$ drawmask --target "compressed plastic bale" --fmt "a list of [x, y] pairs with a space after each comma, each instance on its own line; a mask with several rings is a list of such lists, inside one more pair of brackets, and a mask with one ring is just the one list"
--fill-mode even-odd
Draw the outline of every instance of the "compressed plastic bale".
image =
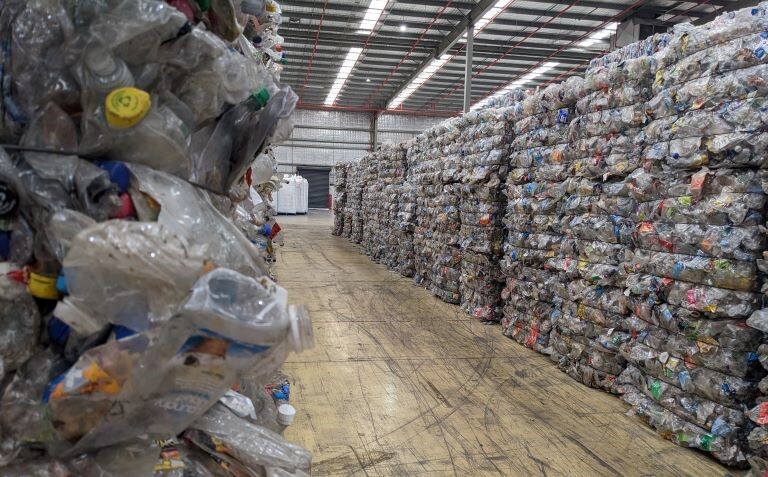
[[183, 239], [160, 224], [139, 222], [111, 221], [96, 225], [83, 231], [76, 236], [64, 261], [64, 274], [67, 279], [69, 295], [59, 306], [58, 317], [83, 334], [96, 332], [110, 323], [117, 324], [139, 331], [147, 330], [155, 323], [166, 321], [174, 314], [205, 265], [205, 258]]
[[69, 467], [83, 477], [142, 477], [154, 474], [160, 457], [160, 450], [155, 441], [147, 440], [138, 440], [111, 447], [104, 448], [90, 454], [79, 456], [67, 462]]
[[[290, 128], [284, 116], [292, 109], [290, 94], [279, 90], [272, 77], [279, 67], [272, 64], [262, 68], [263, 52], [224, 47], [208, 54], [197, 46], [211, 46], [213, 34], [188, 24], [197, 20], [186, 2], [138, 1], [77, 2], [71, 6], [58, 1], [12, 2], [5, 3], [0, 16], [0, 27], [7, 42], [0, 56], [6, 68], [1, 136], [24, 147], [104, 153], [88, 128], [101, 121], [103, 112], [91, 108], [115, 87], [136, 86], [148, 91], [153, 104], [146, 119], [128, 134], [116, 134], [110, 129], [112, 153], [166, 167], [187, 180], [187, 132], [197, 129], [196, 121], [217, 117], [252, 93], [257, 82], [279, 99], [268, 118], [260, 117], [257, 130], [244, 122], [236, 141], [237, 155], [246, 159], [227, 171], [235, 182], [266, 137], [285, 139]], [[204, 270], [228, 265], [255, 277], [261, 275], [260, 253], [251, 249], [227, 220], [232, 205], [226, 197], [211, 197], [183, 183], [182, 192], [164, 183], [158, 188], [169, 193], [168, 202], [178, 201], [193, 209], [187, 217], [210, 219], [207, 223], [188, 221], [181, 226], [162, 212], [178, 212], [167, 202], [139, 191], [135, 176], [131, 197], [123, 193], [129, 185], [114, 180], [100, 165], [62, 154], [27, 151], [15, 153], [14, 185], [21, 198], [21, 213], [3, 227], [3, 239], [11, 235], [10, 253], [2, 253], [19, 265], [30, 265], [32, 273], [50, 272], [46, 277], [55, 278], [60, 264], [71, 251], [76, 235], [119, 213], [126, 219], [125, 205], [133, 202], [142, 220], [165, 222], [153, 225], [189, 239], [190, 247], [203, 252], [211, 265]], [[30, 383], [28, 366], [37, 355], [4, 380], [0, 449], [2, 466], [18, 452], [23, 464], [0, 470], [1, 475], [49, 475], [46, 465], [55, 462], [34, 458], [47, 452], [64, 452], [70, 443], [55, 443], [46, 451], [42, 447], [52, 439], [50, 411], [40, 407], [43, 392], [38, 383]], [[56, 355], [71, 360], [115, 341], [131, 331], [118, 324], [107, 344], [101, 344], [112, 334], [107, 322], [148, 322], [147, 311], [128, 307], [118, 319], [92, 324], [94, 333], [81, 334], [68, 329], [69, 339], [51, 335]], [[76, 460], [87, 467], [64, 469], [66, 474], [103, 477], [153, 474], [151, 460], [128, 462], [115, 448], [79, 455]], [[239, 3], [227, 0], [217, 3], [212, 15], [222, 18], [228, 7], [229, 33], [239, 29], [235, 15]], [[292, 346], [283, 343], [263, 355], [264, 371], [270, 371], [280, 363]], [[214, 81], [189, 82], [196, 92], [179, 91], [185, 75], [211, 80], [210, 69], [219, 69]], [[198, 85], [213, 86], [211, 103], [196, 104]], [[195, 59], [171, 53], [190, 43], [196, 30]], [[161, 325], [147, 332], [178, 339], [172, 331], [184, 333], [175, 321], [170, 330]], [[94, 58], [102, 59], [101, 66], [117, 65], [118, 76], [100, 75]], [[268, 39], [274, 39], [280, 13], [262, 16], [269, 19]], [[120, 425], [107, 426], [118, 435], [98, 440], [97, 448], [125, 432]], [[81, 130], [77, 131], [67, 113], [81, 111]], [[54, 300], [39, 300], [40, 313], [50, 313]], [[64, 371], [58, 367], [54, 373], [38, 370], [40, 379], [48, 380]], [[93, 421], [95, 406], [82, 415], [84, 427]], [[77, 433], [81, 430], [66, 419], [55, 424], [58, 431], [71, 424]], [[90, 315], [73, 313], [67, 317], [89, 322]], [[167, 148], [156, 148], [163, 134], [168, 135]], [[143, 399], [125, 405], [134, 412]], [[85, 141], [77, 145], [78, 132], [86, 133]], [[144, 368], [162, 372], [152, 367], [158, 363], [143, 363]], [[228, 254], [220, 244], [239, 249]], [[180, 281], [178, 285], [185, 295], [189, 287]], [[300, 314], [294, 310], [291, 320], [298, 323]], [[182, 302], [171, 292], [166, 299]], [[67, 327], [52, 316], [49, 322]], [[63, 291], [67, 284], [62, 278], [58, 286]], [[89, 446], [86, 439], [78, 444], [83, 448]], [[243, 472], [264, 472], [260, 467]]]
[[26, 287], [6, 277], [0, 277], [0, 316], [5, 317], [0, 323], [0, 363], [2, 363], [3, 374], [14, 371], [27, 361], [36, 351], [36, 347], [40, 330], [40, 314], [32, 296], [28, 294]]
[[64, 462], [58, 460], [47, 458], [40, 458], [33, 460], [12, 464], [5, 467], [0, 467], [3, 476], [12, 477], [70, 477], [72, 474]]
[[759, 295], [748, 291], [739, 291], [713, 287], [678, 281], [673, 279], [649, 275], [629, 274], [627, 278], [626, 286], [630, 293], [640, 296], [654, 294], [662, 298], [669, 304], [682, 307], [688, 310], [704, 312], [716, 317], [725, 318], [741, 318], [745, 319], [758, 309]]
[[52, 429], [47, 418], [47, 409], [41, 398], [50, 379], [65, 370], [67, 365], [65, 360], [49, 349], [34, 354], [15, 374], [3, 391], [0, 401], [0, 434], [3, 440], [0, 446], [0, 464], [7, 464], [13, 461], [21, 450], [22, 446], [29, 445], [41, 446], [50, 439]]
[[637, 368], [631, 365], [618, 377], [618, 383], [631, 385], [641, 392], [681, 418], [708, 430], [712, 435], [728, 439], [737, 443], [743, 433], [749, 428], [748, 417], [742, 410], [731, 408], [708, 400], [693, 394], [687, 393], [678, 387], [647, 375]]
[[[202, 277], [176, 315], [162, 327], [105, 344], [86, 352], [72, 369], [52, 382], [50, 388], [51, 421], [56, 429], [58, 441], [52, 448], [55, 453], [71, 455], [128, 441], [141, 434], [156, 438], [178, 434], [213, 405], [239, 376], [257, 371], [263, 375], [274, 372], [291, 350], [300, 350], [312, 343], [306, 318], [287, 312], [285, 292], [265, 278], [259, 281], [225, 269], [216, 269]], [[76, 442], [71, 448], [66, 442]]]
[[140, 213], [139, 220], [150, 220], [155, 219], [175, 233], [185, 238], [191, 246], [202, 250], [203, 254], [217, 265], [226, 267], [250, 276], [259, 276], [266, 273], [266, 267], [261, 256], [239, 229], [212, 205], [210, 195], [173, 176], [141, 166], [131, 165], [130, 169], [134, 179], [132, 183], [134, 188], [150, 197], [159, 207], [159, 215], [143, 217]]
[[746, 464], [746, 457], [737, 445], [730, 444], [727, 440], [713, 435], [706, 430], [679, 417], [657, 404], [652, 400], [630, 386], [624, 384], [622, 399], [632, 406], [633, 412], [644, 420], [659, 432], [673, 440], [677, 445], [694, 448], [713, 453], [717, 458], [732, 465], [742, 466]]
[[[200, 447], [211, 452], [216, 451], [249, 467], [266, 466], [282, 468], [291, 471], [309, 469], [311, 462], [311, 455], [299, 446], [287, 442], [278, 434], [256, 425], [238, 417], [219, 404], [212, 408], [192, 425], [193, 429], [185, 433], [185, 437]], [[211, 439], [216, 439], [219, 444], [215, 444]]]
[[623, 344], [621, 348], [621, 354], [630, 362], [647, 374], [680, 387], [687, 392], [699, 395], [728, 406], [737, 406], [742, 402], [748, 402], [756, 396], [758, 391], [757, 382], [727, 374], [690, 363], [685, 363], [682, 358], [677, 358], [664, 351], [660, 351], [637, 342]]
[[62, 54], [64, 47], [74, 34], [72, 21], [63, 2], [56, 1], [52, 2], [42, 1], [38, 2], [13, 2], [4, 7], [4, 29], [9, 33], [10, 49], [14, 57], [26, 60], [11, 62], [10, 79], [18, 94], [14, 95], [12, 110], [19, 109], [12, 114], [19, 123], [25, 123], [33, 116], [36, 110], [52, 100], [58, 104], [71, 106], [78, 103], [80, 93], [77, 84], [69, 73]]

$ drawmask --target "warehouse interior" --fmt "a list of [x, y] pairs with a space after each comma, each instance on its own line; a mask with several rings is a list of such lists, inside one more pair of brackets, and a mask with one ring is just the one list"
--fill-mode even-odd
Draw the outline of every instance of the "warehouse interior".
[[768, 0], [0, 0], [0, 477], [310, 477], [495, 476], [768, 477]]
[[[285, 287], [311, 299], [319, 348], [285, 362], [302, 401], [301, 418], [287, 434], [313, 451], [316, 475], [740, 475], [765, 473], [763, 420], [756, 415], [763, 406], [762, 329], [762, 244], [747, 252], [743, 240], [763, 243], [764, 186], [759, 186], [763, 161], [732, 160], [746, 149], [759, 157], [759, 128], [731, 122], [726, 110], [741, 101], [763, 105], [759, 61], [734, 58], [755, 55], [762, 24], [751, 23], [759, 2], [595, 1], [292, 2], [285, 42], [313, 44], [294, 56], [282, 77], [302, 93], [293, 141], [275, 148], [281, 170], [293, 174], [305, 163], [331, 169], [329, 210], [280, 217], [288, 236], [277, 265], [284, 275], [303, 274]], [[744, 217], [714, 218], [754, 192], [756, 200]], [[720, 265], [734, 281], [714, 279]], [[742, 187], [721, 179], [733, 173]]]

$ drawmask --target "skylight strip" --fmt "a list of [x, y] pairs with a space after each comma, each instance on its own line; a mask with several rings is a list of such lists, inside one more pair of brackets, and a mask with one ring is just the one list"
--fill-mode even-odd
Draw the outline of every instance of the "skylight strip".
[[[514, 0], [498, 0], [491, 8], [474, 23], [474, 35], [477, 35], [510, 5]], [[467, 34], [466, 31], [459, 41], [461, 43], [466, 42]]]
[[334, 82], [324, 103], [327, 106], [333, 106], [344, 85], [354, 68], [362, 52], [362, 48], [356, 47], [352, 47], [348, 52], [341, 66]]
[[604, 27], [597, 31], [592, 33], [586, 38], [580, 42], [575, 46], [580, 47], [590, 47], [598, 43], [602, 40], [606, 39], [612, 36], [617, 31], [619, 23], [615, 22], [611, 22]]
[[450, 60], [453, 56], [449, 54], [444, 54], [438, 59], [434, 59], [388, 104], [388, 109], [394, 109], [398, 107], [409, 97], [423, 84]]
[[378, 22], [389, 0], [371, 0], [371, 1], [358, 28], [357, 33], [360, 34], [370, 34], [373, 30]]
[[474, 104], [470, 109], [474, 111], [487, 105], [493, 100], [498, 98], [514, 90], [527, 84], [560, 65], [560, 62], [550, 61], [545, 63], [519, 78], [506, 85], [502, 89]]

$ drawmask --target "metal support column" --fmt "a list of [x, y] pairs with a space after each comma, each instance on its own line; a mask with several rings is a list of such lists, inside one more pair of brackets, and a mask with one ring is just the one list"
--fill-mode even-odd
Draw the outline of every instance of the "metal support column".
[[472, 78], [473, 51], [474, 31], [474, 27], [472, 19], [470, 18], [467, 26], [466, 55], [464, 93], [464, 111], [465, 113], [469, 112], [471, 104], [471, 94], [472, 88], [471, 84]]
[[379, 113], [377, 112], [372, 113], [371, 130], [371, 152], [376, 151], [378, 147], [379, 125]]

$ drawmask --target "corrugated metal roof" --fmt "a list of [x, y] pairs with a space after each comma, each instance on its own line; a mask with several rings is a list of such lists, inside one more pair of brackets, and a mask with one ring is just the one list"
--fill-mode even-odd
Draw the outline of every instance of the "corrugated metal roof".
[[[382, 109], [433, 57], [444, 40], [461, 29], [473, 8], [488, 1], [390, 0], [371, 36], [356, 32], [370, 0], [286, 0], [282, 4], [283, 16], [289, 18], [281, 27], [281, 34], [285, 37], [288, 62], [281, 78], [301, 94], [301, 105], [322, 105], [335, 79], [341, 63], [351, 47], [365, 47], [361, 57], [336, 102], [338, 108]], [[558, 66], [541, 77], [545, 82], [567, 73], [576, 74], [585, 68], [589, 60], [610, 47], [607, 40], [587, 50], [575, 46], [581, 39], [611, 22], [638, 16], [659, 26], [694, 20], [746, 5], [743, 0], [712, 0], [690, 1], [658, 0], [592, 0], [559, 2], [548, 0], [515, 0], [477, 35], [474, 42], [474, 72], [472, 101], [476, 102], [525, 73], [545, 58], [555, 53], [550, 60], [559, 62]], [[405, 101], [401, 108], [408, 110], [457, 112], [462, 106], [465, 56], [463, 43], [455, 43], [446, 52], [454, 57]], [[571, 45], [559, 52], [564, 45]]]

